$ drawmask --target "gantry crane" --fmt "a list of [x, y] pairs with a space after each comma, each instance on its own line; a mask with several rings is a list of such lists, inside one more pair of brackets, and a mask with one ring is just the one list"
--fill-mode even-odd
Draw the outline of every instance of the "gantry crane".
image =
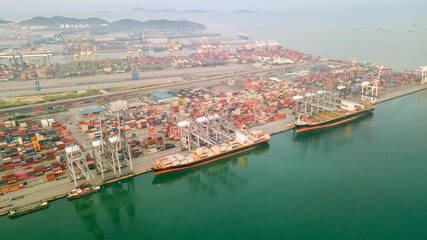
[[99, 60], [99, 54], [97, 52], [96, 46], [94, 46], [94, 51], [93, 56], [95, 60]]
[[38, 138], [36, 137], [32, 137], [31, 139], [33, 146], [35, 152], [40, 151], [41, 151], [40, 145], [38, 141]]
[[78, 53], [78, 46], [76, 43], [75, 47], [74, 62], [76, 62], [80, 61], [80, 55]]
[[421, 84], [423, 84], [427, 83], [427, 66], [420, 67], [421, 69]]
[[180, 44], [177, 44], [176, 40], [174, 38], [173, 41], [173, 56], [178, 57], [179, 57], [180, 53]]
[[[86, 160], [86, 158], [81, 148], [76, 143], [65, 148], [67, 162], [70, 172], [70, 176], [74, 182], [76, 187], [78, 186], [77, 181], [81, 176], [82, 175], [90, 184], [92, 178], [94, 180], [94, 176], [90, 170]], [[74, 166], [76, 166], [80, 171], [81, 175], [77, 174], [75, 169]]]
[[92, 51], [91, 51], [89, 42], [86, 42], [87, 47], [86, 50], [86, 57], [88, 61], [89, 59], [93, 61], [93, 58]]
[[368, 82], [362, 82], [362, 91], [361, 100], [364, 101], [369, 98], [371, 99], [371, 103], [375, 103], [376, 102], [378, 97], [378, 93], [379, 83], [384, 66], [381, 66], [379, 70], [378, 76], [372, 84]]
[[[131, 153], [129, 145], [127, 141], [126, 134], [126, 126], [124, 118], [120, 119], [120, 113], [126, 111], [127, 107], [127, 102], [123, 100], [119, 100], [114, 102], [111, 102], [111, 106], [109, 110], [112, 114], [117, 114], [117, 118], [118, 124], [117, 123], [118, 132], [115, 136], [108, 138], [107, 145], [107, 150], [109, 154], [110, 161], [113, 162], [115, 167], [113, 169], [115, 174], [117, 174], [121, 175], [121, 170], [122, 166], [120, 162], [120, 158], [119, 154], [121, 153], [123, 157], [123, 161], [129, 164], [130, 170], [133, 170], [133, 166]], [[123, 127], [123, 131], [121, 130]]]
[[84, 49], [84, 45], [83, 42], [80, 42], [80, 61], [88, 60], [87, 59], [86, 53]]

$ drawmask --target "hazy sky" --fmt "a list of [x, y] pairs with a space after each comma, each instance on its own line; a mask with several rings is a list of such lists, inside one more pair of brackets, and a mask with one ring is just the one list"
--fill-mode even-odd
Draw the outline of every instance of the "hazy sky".
[[[219, 11], [217, 12], [228, 13], [238, 10], [247, 10], [268, 12], [291, 13], [304, 13], [309, 16], [315, 13], [322, 13], [328, 15], [344, 15], [344, 17], [351, 13], [355, 16], [361, 16], [366, 15], [365, 10], [374, 15], [377, 10], [380, 16], [388, 15], [388, 17], [392, 19], [404, 16], [417, 16], [421, 20], [427, 11], [427, 0], [264, 0], [160, 0], [57, 0], [0, 0], [0, 19], [19, 21], [37, 16], [42, 16], [49, 17], [61, 15], [67, 17], [87, 18], [92, 17], [99, 17], [110, 20], [115, 20], [128, 17], [135, 18], [135, 15], [128, 14], [130, 9], [138, 7], [150, 9], [172, 8], [178, 10], [187, 10], [194, 9]], [[174, 16], [163, 13], [155, 15], [139, 14], [140, 20], [147, 20], [144, 16], [150, 17], [150, 19], [168, 19], [172, 20], [181, 19], [197, 19], [191, 13], [180, 16], [176, 14]], [[200, 18], [196, 20], [204, 21]]]
[[255, 0], [188, 0], [100, 0], [70, 0], [66, 1], [60, 0], [0, 0], [2, 6], [0, 12], [4, 12], [8, 11], [21, 9], [26, 11], [33, 10], [36, 15], [36, 10], [41, 9], [45, 10], [78, 9], [83, 10], [86, 8], [95, 8], [99, 9], [108, 8], [131, 8], [135, 7], [154, 8], [197, 9], [229, 11], [244, 9], [255, 10], [285, 10], [290, 8], [305, 9], [321, 8], [372, 7], [400, 7], [404, 6], [411, 7], [421, 7], [426, 8], [426, 1], [416, 0], [337, 0], [269, 0], [265, 1]]

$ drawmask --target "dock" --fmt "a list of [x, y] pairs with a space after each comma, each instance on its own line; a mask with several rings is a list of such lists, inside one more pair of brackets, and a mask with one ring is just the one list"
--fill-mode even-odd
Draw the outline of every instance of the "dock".
[[[92, 86], [105, 92], [101, 96], [64, 100], [0, 110], [4, 121], [0, 124], [3, 158], [0, 175], [5, 176], [0, 187], [6, 194], [0, 196], [0, 214], [6, 214], [9, 209], [43, 200], [51, 201], [64, 197], [83, 179], [94, 185], [104, 185], [139, 175], [151, 172], [151, 167], [158, 158], [183, 152], [182, 148], [189, 152], [192, 144], [202, 147], [201, 141], [211, 146], [225, 140], [218, 136], [228, 136], [219, 125], [243, 131], [260, 130], [264, 133], [273, 135], [295, 129], [292, 96], [297, 96], [308, 89], [312, 91], [333, 86], [332, 78], [346, 78], [350, 81], [358, 77], [353, 75], [362, 73], [372, 78], [376, 75], [375, 68], [362, 68], [357, 72], [342, 64], [340, 71], [324, 66], [317, 57], [287, 49], [265, 49], [256, 53], [243, 52], [240, 58], [261, 59], [269, 54], [279, 56], [294, 55], [299, 62], [281, 66], [265, 66], [250, 63], [188, 69], [171, 69], [148, 72], [145, 80], [118, 80], [126, 74], [111, 75]], [[416, 82], [419, 78], [414, 75], [390, 73], [393, 78], [389, 85], [384, 84], [384, 92], [380, 92], [374, 105], [427, 89], [427, 85]], [[48, 91], [79, 89], [90, 89], [76, 84], [86, 82], [97, 77], [44, 80]], [[178, 124], [193, 119], [199, 125], [187, 131], [189, 136], [188, 141], [183, 143], [183, 126]], [[291, 72], [298, 68], [302, 71], [291, 78], [279, 79], [284, 70]], [[16, 87], [15, 91], [32, 92], [32, 81]], [[207, 58], [219, 57], [224, 55], [207, 50], [196, 58]], [[123, 87], [131, 83], [131, 87], [114, 92], [105, 91], [105, 86]], [[212, 128], [217, 138], [205, 135], [207, 128]], [[19, 114], [25, 114], [24, 119], [6, 120]], [[10, 91], [7, 87], [16, 84], [10, 81], [0, 92]], [[153, 97], [161, 88], [163, 99]], [[221, 119], [207, 123], [215, 116]], [[313, 102], [314, 108], [320, 105]], [[161, 82], [153, 86], [155, 81]]]

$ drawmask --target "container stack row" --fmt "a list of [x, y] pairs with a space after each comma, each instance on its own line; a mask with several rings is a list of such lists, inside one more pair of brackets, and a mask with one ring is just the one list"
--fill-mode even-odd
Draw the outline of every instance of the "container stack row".
[[[75, 143], [75, 138], [63, 134], [66, 129], [61, 123], [57, 123], [52, 119], [33, 120], [29, 118], [19, 120], [0, 122], [0, 176], [6, 176], [6, 178], [14, 175], [17, 182], [23, 184], [27, 180], [44, 176], [46, 181], [52, 181], [57, 177], [62, 175], [62, 171], [65, 167], [64, 162], [64, 158], [65, 146]], [[2, 180], [2, 186], [13, 184], [12, 182]]]

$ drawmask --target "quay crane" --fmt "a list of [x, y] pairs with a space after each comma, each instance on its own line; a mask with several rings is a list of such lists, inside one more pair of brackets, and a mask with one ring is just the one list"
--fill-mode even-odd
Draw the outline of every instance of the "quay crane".
[[[119, 153], [122, 153], [124, 161], [129, 164], [130, 170], [133, 170], [132, 158], [129, 145], [128, 144], [126, 136], [126, 130], [125, 132], [126, 127], [124, 117], [122, 122], [120, 119], [120, 112], [126, 111], [127, 107], [127, 101], [121, 100], [117, 100], [119, 101], [111, 102], [111, 106], [109, 110], [113, 114], [117, 114], [117, 118], [118, 124], [117, 123], [118, 134], [112, 137], [108, 138], [107, 145], [107, 152], [109, 152], [109, 159], [114, 165], [113, 171], [116, 174], [122, 175], [122, 166], [120, 160]], [[121, 129], [123, 126], [123, 132]]]
[[74, 165], [79, 169], [84, 178], [86, 178], [87, 182], [91, 183], [91, 179], [94, 179], [94, 176], [90, 170], [86, 160], [86, 157], [83, 152], [79, 145], [74, 144], [65, 148], [67, 162], [71, 175], [72, 179], [74, 182], [76, 187], [78, 186], [77, 182], [77, 178], [80, 178], [80, 175], [78, 176], [74, 167]]
[[212, 146], [224, 141], [231, 140], [233, 139], [233, 133], [238, 131], [228, 119], [221, 115], [217, 114], [213, 114], [211, 115], [207, 115], [197, 118], [194, 120], [185, 120], [177, 123], [179, 130], [179, 136], [181, 139], [184, 148], [191, 151], [193, 144], [198, 148], [204, 145]]
[[82, 41], [80, 44], [80, 61], [88, 60], [87, 59], [86, 52], [84, 50], [84, 45]]
[[361, 100], [364, 101], [368, 99], [369, 98], [371, 99], [371, 103], [375, 103], [377, 101], [378, 95], [378, 88], [379, 82], [384, 66], [381, 66], [379, 70], [378, 76], [372, 85], [370, 85], [370, 83], [366, 81], [361, 83], [362, 89], [362, 93]]
[[423, 84], [427, 83], [427, 66], [422, 66], [420, 67], [421, 69], [421, 76], [422, 76], [421, 80], [421, 84]]
[[[122, 176], [125, 165], [129, 167], [131, 173], [133, 166], [131, 153], [129, 145], [127, 141], [126, 132], [126, 126], [124, 118], [120, 118], [120, 113], [126, 111], [127, 107], [127, 102], [119, 99], [118, 101], [112, 102], [108, 108], [108, 110], [111, 114], [116, 115], [117, 121], [117, 125], [109, 126], [105, 129], [103, 124], [101, 114], [99, 117], [99, 126], [100, 138], [92, 142], [92, 155], [99, 171], [103, 179], [106, 179], [104, 173], [108, 171], [113, 171], [113, 176], [108, 176], [107, 178], [114, 177]], [[113, 128], [117, 128], [116, 134], [111, 135], [103, 134], [103, 131], [107, 130], [108, 133]]]

